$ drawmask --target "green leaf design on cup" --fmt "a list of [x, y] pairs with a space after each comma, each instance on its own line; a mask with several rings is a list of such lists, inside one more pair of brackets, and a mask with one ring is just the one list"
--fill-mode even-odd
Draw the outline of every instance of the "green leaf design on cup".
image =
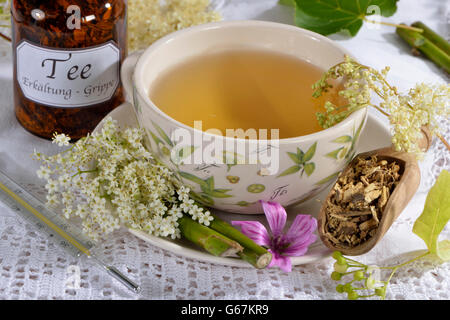
[[336, 160], [340, 160], [345, 158], [348, 161], [352, 160], [352, 159], [356, 153], [355, 148], [356, 142], [360, 135], [365, 119], [360, 124], [356, 132], [354, 127], [352, 136], [348, 135], [344, 135], [337, 138], [331, 141], [331, 142], [339, 144], [344, 144], [344, 145], [326, 154], [325, 156]]
[[314, 162], [311, 162], [316, 152], [317, 146], [317, 142], [310, 146], [306, 152], [304, 152], [298, 147], [296, 153], [291, 152], [287, 152], [289, 157], [295, 164], [287, 169], [277, 176], [278, 178], [289, 175], [294, 174], [300, 171], [300, 176], [303, 176], [304, 172], [308, 177], [314, 172], [316, 167]]
[[227, 193], [233, 189], [215, 189], [214, 175], [206, 179], [202, 179], [192, 174], [185, 172], [180, 171], [179, 174], [182, 177], [195, 183], [199, 185], [202, 191], [201, 193], [194, 193], [195, 200], [210, 206], [215, 204], [213, 198], [229, 198], [234, 196]]
[[154, 126], [157, 131], [159, 135], [169, 146], [173, 147], [174, 145], [170, 138], [169, 137], [156, 123], [152, 121], [153, 126]]
[[348, 135], [346, 135], [339, 137], [332, 141], [332, 142], [339, 143], [347, 143], [353, 141], [353, 138], [352, 137]]
[[334, 173], [324, 178], [316, 183], [316, 185], [322, 185], [328, 183], [336, 178], [337, 178], [340, 173], [340, 171], [335, 173]]

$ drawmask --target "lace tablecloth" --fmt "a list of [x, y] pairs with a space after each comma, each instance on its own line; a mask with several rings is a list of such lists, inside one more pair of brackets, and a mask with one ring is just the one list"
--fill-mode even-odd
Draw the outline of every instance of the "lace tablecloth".
[[[258, 270], [217, 265], [187, 259], [157, 248], [124, 231], [119, 231], [98, 249], [106, 259], [142, 286], [142, 293], [137, 295], [128, 291], [88, 261], [71, 257], [35, 231], [32, 226], [24, 222], [0, 202], [0, 299], [240, 299], [340, 299], [346, 297], [335, 291], [336, 283], [329, 278], [334, 260], [328, 258], [318, 263], [294, 267], [292, 273], [284, 273], [277, 269]], [[448, 78], [430, 62], [410, 56], [407, 46], [398, 39], [391, 27], [382, 27], [378, 30], [366, 25], [355, 38], [350, 39], [342, 35], [334, 35], [330, 37], [341, 43], [360, 61], [378, 68], [388, 65], [392, 67], [390, 78], [403, 90], [419, 82], [447, 82]], [[30, 155], [34, 149], [49, 153], [55, 152], [51, 144], [31, 135], [21, 128], [13, 115], [12, 88], [12, 70], [10, 48], [6, 43], [0, 42], [0, 167], [7, 171], [34, 192], [43, 194], [42, 182], [36, 179], [34, 172], [38, 165], [31, 160]], [[413, 223], [421, 213], [427, 192], [442, 169], [450, 170], [450, 160], [442, 145], [436, 141], [425, 159], [421, 162], [422, 182], [415, 197], [378, 246], [369, 253], [359, 257], [363, 262], [380, 265], [389, 265], [404, 261], [426, 247], [411, 231]], [[440, 265], [437, 261], [428, 259], [419, 261], [399, 270], [387, 291], [387, 299], [450, 299], [450, 263]], [[225, 19], [254, 19], [293, 23], [293, 10], [275, 5], [278, 0], [218, 0], [217, 4]], [[449, 33], [447, 0], [404, 0], [399, 2], [398, 13], [386, 21], [411, 23], [419, 19], [443, 34]], [[80, 281], [79, 286], [74, 288], [67, 284], [74, 272], [72, 266], [76, 266]], [[445, 238], [450, 238], [450, 226], [443, 231]], [[450, 141], [450, 129], [447, 122], [446, 138]]]

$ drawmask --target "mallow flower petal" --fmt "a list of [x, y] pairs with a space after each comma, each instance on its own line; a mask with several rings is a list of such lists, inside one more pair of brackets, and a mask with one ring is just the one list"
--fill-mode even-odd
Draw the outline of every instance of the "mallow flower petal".
[[264, 225], [257, 221], [231, 221], [232, 226], [240, 226], [242, 233], [249, 237], [252, 240], [259, 245], [264, 246], [270, 246], [270, 237]]
[[309, 215], [304, 215], [298, 214], [292, 223], [288, 231], [284, 236], [285, 240], [291, 242], [295, 241], [303, 235], [309, 235], [313, 233], [317, 228], [317, 220]]
[[272, 259], [268, 267], [269, 268], [274, 266], [278, 266], [282, 271], [287, 272], [291, 272], [292, 270], [292, 265], [291, 258], [287, 256], [281, 255], [276, 252], [270, 250], [268, 251], [272, 253]]
[[308, 234], [310, 235], [304, 235], [300, 237], [295, 241], [291, 242], [289, 246], [283, 250], [283, 254], [289, 256], [300, 256], [304, 255], [307, 251], [310, 245], [316, 241], [317, 237], [317, 236], [313, 234]]
[[260, 201], [262, 205], [265, 215], [270, 227], [273, 237], [277, 237], [281, 234], [286, 223], [287, 215], [285, 210], [280, 204], [276, 202], [272, 202]]

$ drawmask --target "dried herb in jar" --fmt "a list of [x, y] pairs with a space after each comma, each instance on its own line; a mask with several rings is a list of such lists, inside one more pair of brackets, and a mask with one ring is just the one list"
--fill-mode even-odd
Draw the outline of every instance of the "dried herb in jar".
[[53, 1], [35, 0], [13, 0], [11, 7], [13, 39], [14, 71], [14, 100], [16, 117], [23, 127], [34, 134], [46, 138], [51, 138], [55, 132], [64, 133], [75, 139], [79, 139], [94, 129], [100, 120], [113, 109], [123, 102], [123, 95], [120, 83], [120, 66], [126, 55], [126, 0], [57, 0]]

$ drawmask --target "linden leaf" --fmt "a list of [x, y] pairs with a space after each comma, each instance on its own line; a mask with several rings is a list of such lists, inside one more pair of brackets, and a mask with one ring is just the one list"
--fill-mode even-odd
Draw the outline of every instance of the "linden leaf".
[[450, 191], [450, 173], [444, 169], [433, 186], [429, 191], [422, 214], [420, 216], [416, 221], [413, 228], [414, 233], [424, 240], [430, 252], [435, 254], [443, 260], [450, 260], [450, 245], [449, 241], [442, 241], [438, 243], [438, 238], [450, 218], [450, 199], [449, 195]]
[[440, 241], [437, 246], [437, 252], [439, 257], [444, 261], [449, 261], [450, 259], [450, 240], [442, 240], [444, 241]]
[[290, 6], [294, 7], [296, 5], [295, 0], [279, 0], [279, 4], [281, 5]]
[[296, 6], [296, 13], [295, 22], [297, 26], [326, 35], [332, 34], [346, 29], [352, 36], [356, 35], [360, 29], [366, 16], [377, 14], [386, 17], [392, 16], [396, 12], [397, 8], [396, 4], [398, 0], [295, 0]]

